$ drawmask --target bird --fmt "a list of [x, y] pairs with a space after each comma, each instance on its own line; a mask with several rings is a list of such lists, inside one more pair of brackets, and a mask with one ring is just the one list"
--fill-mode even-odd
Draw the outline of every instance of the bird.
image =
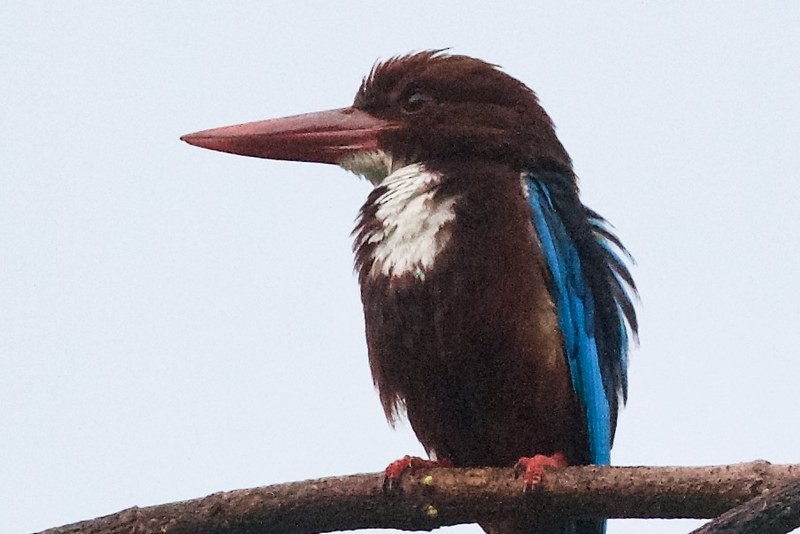
[[[628, 352], [638, 340], [637, 289], [631, 274], [632, 258], [608, 221], [582, 203], [572, 161], [534, 91], [493, 63], [443, 50], [428, 50], [395, 56], [375, 64], [362, 81], [351, 107], [204, 130], [180, 138], [189, 144], [218, 151], [261, 158], [335, 164], [368, 180], [373, 186], [357, 216], [353, 233], [355, 266], [362, 298], [369, 365], [386, 418], [392, 424], [405, 415], [430, 459], [405, 458], [386, 468], [389, 479], [419, 465], [516, 467], [530, 487], [538, 482], [544, 469], [575, 465], [608, 464], [620, 406], [627, 400]], [[500, 518], [482, 526], [488, 533], [604, 533], [604, 518], [566, 518], [545, 514], [537, 518]]]

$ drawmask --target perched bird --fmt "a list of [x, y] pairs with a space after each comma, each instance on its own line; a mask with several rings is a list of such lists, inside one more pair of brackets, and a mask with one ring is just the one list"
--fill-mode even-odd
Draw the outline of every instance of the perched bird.
[[[544, 467], [608, 463], [620, 401], [625, 401], [628, 340], [636, 335], [635, 286], [627, 265], [629, 255], [604, 218], [582, 204], [570, 157], [557, 138], [552, 122], [530, 89], [492, 64], [470, 57], [427, 51], [396, 57], [375, 65], [364, 79], [351, 107], [209, 130], [183, 136], [183, 141], [205, 148], [255, 157], [336, 164], [368, 179], [374, 186], [358, 216], [354, 234], [355, 265], [361, 289], [371, 371], [389, 422], [406, 413], [416, 435], [434, 462], [456, 466], [517, 466], [525, 471], [525, 481], [534, 485]], [[544, 518], [503, 521], [484, 526], [489, 532], [603, 532], [604, 520]], [[421, 461], [410, 459], [393, 464], [387, 473], [392, 477]]]

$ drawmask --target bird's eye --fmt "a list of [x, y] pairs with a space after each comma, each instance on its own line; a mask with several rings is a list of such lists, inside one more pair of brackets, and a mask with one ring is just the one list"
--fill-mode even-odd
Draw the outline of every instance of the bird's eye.
[[414, 92], [405, 99], [402, 105], [403, 110], [408, 113], [415, 113], [421, 110], [431, 99], [428, 95], [420, 92]]

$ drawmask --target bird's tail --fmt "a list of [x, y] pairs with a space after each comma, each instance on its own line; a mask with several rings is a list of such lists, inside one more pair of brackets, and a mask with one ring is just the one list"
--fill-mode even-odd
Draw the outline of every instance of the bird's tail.
[[509, 521], [494, 522], [490, 524], [482, 524], [480, 525], [487, 534], [605, 534], [605, 520], [572, 520], [564, 521], [550, 520], [533, 522], [529, 521], [507, 520]]

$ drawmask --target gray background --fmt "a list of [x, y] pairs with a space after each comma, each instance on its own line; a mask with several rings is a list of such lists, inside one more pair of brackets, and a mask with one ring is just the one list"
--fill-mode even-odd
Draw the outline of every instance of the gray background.
[[[179, 142], [180, 134], [215, 126], [348, 105], [362, 77], [377, 58], [442, 46], [494, 62], [536, 90], [575, 161], [586, 203], [608, 217], [639, 262], [634, 272], [641, 290], [641, 348], [631, 356], [629, 407], [622, 412], [613, 459], [617, 464], [718, 464], [763, 458], [776, 462], [800, 462], [797, 400], [800, 240], [797, 218], [800, 117], [800, 5], [796, 2], [620, 2], [614, 3], [520, 2], [516, 5], [469, 2], [320, 2], [283, 8], [260, 2], [11, 3], [0, 6], [0, 388], [0, 532], [24, 532], [88, 518], [125, 508], [201, 496], [215, 491], [381, 469], [392, 459], [421, 451], [408, 427], [387, 428], [369, 376], [357, 284], [352, 272], [349, 231], [369, 185], [332, 166], [262, 161], [203, 151]], [[686, 532], [695, 522], [614, 521], [609, 533]]]

